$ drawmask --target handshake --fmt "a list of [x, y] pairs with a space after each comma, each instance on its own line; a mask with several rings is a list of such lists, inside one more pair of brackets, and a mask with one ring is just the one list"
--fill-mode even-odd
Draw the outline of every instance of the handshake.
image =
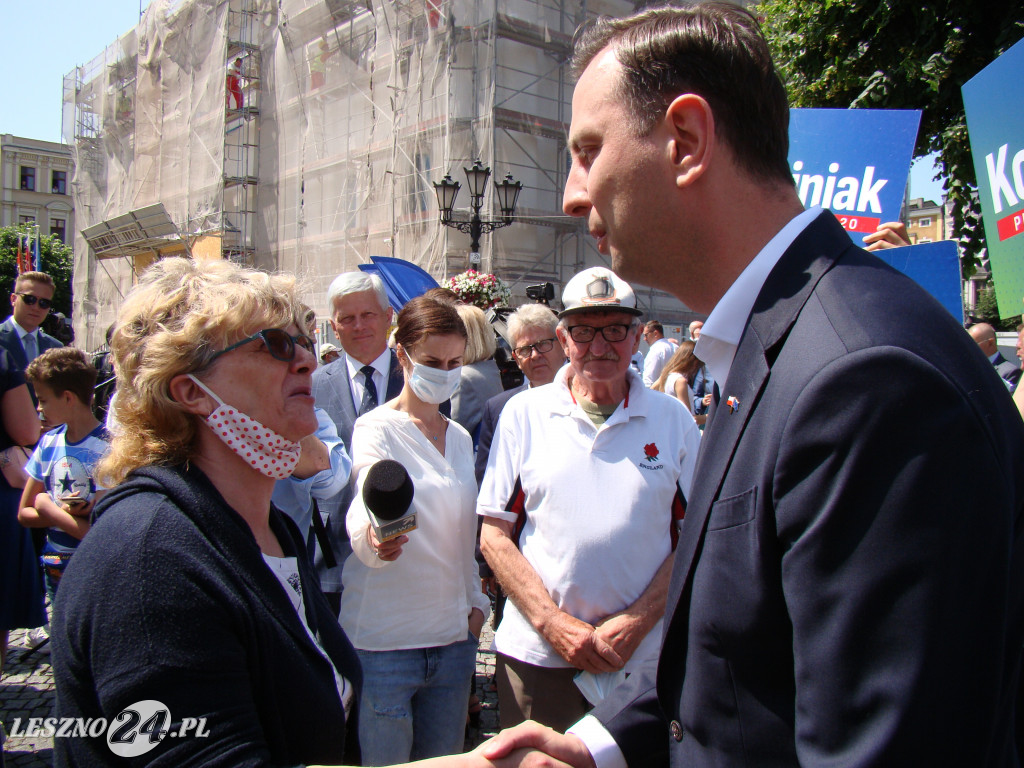
[[572, 734], [563, 734], [531, 720], [504, 731], [463, 757], [468, 759], [466, 766], [509, 768], [561, 768], [568, 766], [575, 768], [594, 768], [595, 763], [588, 749], [578, 737]]

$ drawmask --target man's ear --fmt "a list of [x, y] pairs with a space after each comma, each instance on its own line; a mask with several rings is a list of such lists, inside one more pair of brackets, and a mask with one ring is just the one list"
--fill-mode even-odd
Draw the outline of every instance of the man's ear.
[[568, 335], [563, 327], [560, 325], [556, 327], [556, 334], [557, 340], [563, 351], [564, 356], [567, 361], [570, 357], [567, 341]]
[[709, 103], [699, 95], [688, 93], [676, 97], [666, 109], [665, 126], [670, 136], [669, 152], [671, 161], [675, 169], [677, 187], [688, 187], [704, 174], [712, 157], [715, 144], [715, 131], [714, 116]]
[[217, 406], [213, 399], [186, 374], [179, 374], [171, 379], [169, 386], [170, 397], [180, 405], [186, 412], [199, 415], [205, 418], [215, 410]]

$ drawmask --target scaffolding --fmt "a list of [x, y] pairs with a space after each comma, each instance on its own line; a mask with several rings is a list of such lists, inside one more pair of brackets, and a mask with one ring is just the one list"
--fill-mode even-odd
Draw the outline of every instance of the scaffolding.
[[[326, 289], [334, 276], [380, 255], [410, 260], [440, 279], [468, 268], [469, 237], [439, 225], [432, 183], [480, 158], [500, 178], [509, 172], [524, 184], [514, 225], [483, 239], [483, 266], [511, 284], [515, 302], [524, 300], [527, 285], [549, 281], [559, 286], [582, 267], [604, 263], [580, 221], [561, 214], [561, 195], [569, 165], [566, 143], [572, 89], [567, 68], [573, 32], [582, 21], [599, 14], [622, 15], [634, 10], [632, 0], [153, 0], [138, 26], [64, 80], [64, 133], [78, 155], [73, 190], [82, 229], [159, 202], [182, 234], [181, 243], [102, 262], [76, 241], [76, 333], [96, 345], [139, 268], [160, 255], [185, 252], [196, 258], [228, 258], [264, 269], [295, 273], [307, 285], [306, 302], [325, 315]], [[682, 317], [683, 307], [662, 292], [644, 291], [639, 298], [660, 318]], [[484, 210], [491, 210], [493, 190], [488, 192]]]

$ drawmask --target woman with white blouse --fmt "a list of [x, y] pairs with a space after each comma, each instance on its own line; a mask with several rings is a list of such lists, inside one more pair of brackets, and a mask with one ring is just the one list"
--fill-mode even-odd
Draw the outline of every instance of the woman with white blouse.
[[[466, 344], [466, 330], [453, 304], [422, 296], [407, 303], [398, 316], [396, 354], [405, 374], [405, 385], [399, 396], [356, 420], [352, 437], [353, 471], [357, 488], [346, 521], [354, 553], [344, 566], [340, 622], [359, 653], [365, 679], [359, 714], [359, 737], [364, 765], [386, 765], [462, 751], [468, 699], [479, 635], [490, 604], [482, 592], [475, 558], [476, 520], [472, 438], [463, 428], [440, 413], [437, 405], [449, 399], [458, 382]], [[412, 505], [418, 527], [406, 535], [381, 543], [375, 537], [361, 496], [368, 469], [383, 458], [400, 462], [409, 473], [414, 489]]]

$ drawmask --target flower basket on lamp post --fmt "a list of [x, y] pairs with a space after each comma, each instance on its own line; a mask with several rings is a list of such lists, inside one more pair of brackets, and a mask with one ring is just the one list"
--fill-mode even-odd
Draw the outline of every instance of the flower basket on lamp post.
[[505, 282], [493, 274], [480, 272], [471, 269], [448, 279], [444, 286], [456, 293], [460, 301], [474, 305], [485, 311], [493, 307], [507, 304], [511, 299], [511, 290]]

